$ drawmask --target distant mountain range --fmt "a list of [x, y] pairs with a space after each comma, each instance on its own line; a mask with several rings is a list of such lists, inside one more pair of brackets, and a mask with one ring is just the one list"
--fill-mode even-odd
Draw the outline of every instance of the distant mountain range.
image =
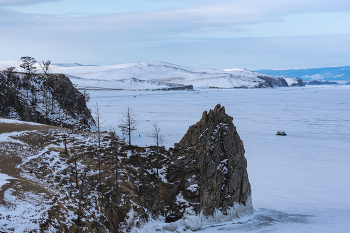
[[[99, 89], [122, 90], [162, 90], [185, 89], [194, 89], [223, 88], [227, 89], [234, 88], [258, 88], [279, 87], [300, 86], [304, 84], [301, 80], [287, 77], [275, 77], [257, 72], [240, 69], [221, 70], [196, 68], [181, 66], [164, 62], [139, 62], [115, 65], [103, 66], [82, 65], [78, 63], [53, 63], [50, 68], [52, 73], [61, 73], [67, 75], [76, 86], [80, 89]], [[19, 66], [20, 62], [16, 61], [14, 62], [0, 62], [0, 70], [12, 66], [16, 67], [18, 72], [22, 70]], [[36, 67], [40, 68], [39, 63]]]
[[342, 67], [327, 67], [323, 68], [297, 69], [265, 69], [255, 71], [258, 72], [277, 77], [281, 77], [300, 78], [305, 82], [311, 84], [317, 85], [318, 84], [350, 84], [350, 66], [344, 66]]
[[77, 84], [78, 88], [87, 89], [130, 89], [134, 90], [157, 89], [190, 89], [195, 88], [199, 89], [214, 88], [257, 88], [302, 85], [299, 79], [285, 78], [279, 78], [251, 71], [240, 69], [222, 70], [195, 68], [181, 66], [164, 62], [140, 62], [136, 63], [130, 63], [117, 65], [103, 66], [83, 66], [79, 64], [69, 65], [64, 64], [52, 66], [52, 72], [57, 73], [62, 73], [68, 75], [71, 79], [73, 83]]

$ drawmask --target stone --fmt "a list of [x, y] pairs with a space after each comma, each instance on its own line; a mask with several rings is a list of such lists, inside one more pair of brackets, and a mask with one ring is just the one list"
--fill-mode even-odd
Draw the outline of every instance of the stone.
[[247, 168], [247, 161], [244, 155], [245, 152], [243, 143], [238, 134], [236, 128], [232, 122], [233, 118], [225, 113], [225, 108], [219, 104], [212, 110], [203, 112], [201, 120], [194, 125], [190, 126], [187, 132], [178, 144], [177, 148], [174, 151], [169, 165], [167, 177], [168, 181], [174, 184], [174, 188], [168, 191], [167, 203], [172, 211], [172, 216], [176, 216], [177, 219], [185, 213], [193, 214], [197, 214], [201, 212], [205, 215], [212, 215], [217, 209], [225, 213], [236, 203], [246, 205], [251, 193], [251, 187], [248, 179]]

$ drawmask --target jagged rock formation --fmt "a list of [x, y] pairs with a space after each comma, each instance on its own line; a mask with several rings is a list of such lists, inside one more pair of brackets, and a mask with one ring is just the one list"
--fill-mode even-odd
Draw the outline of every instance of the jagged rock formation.
[[209, 113], [204, 112], [201, 120], [189, 128], [188, 131], [176, 147], [169, 166], [167, 178], [169, 182], [173, 183], [173, 188], [168, 192], [167, 201], [171, 211], [167, 220], [172, 221], [181, 218], [184, 213], [198, 213], [202, 211], [204, 215], [212, 215], [216, 209], [225, 212], [236, 203], [246, 205], [248, 199], [251, 193], [251, 189], [246, 168], [247, 164], [243, 143], [238, 134], [230, 116], [225, 113], [225, 108], [218, 104], [214, 110], [210, 110]]
[[86, 107], [86, 96], [78, 91], [73, 85], [69, 78], [61, 74], [51, 74], [47, 75], [37, 74], [26, 74], [14, 72], [10, 69], [0, 73], [0, 116], [7, 118], [58, 126], [85, 130], [89, 130], [94, 123], [90, 110]]

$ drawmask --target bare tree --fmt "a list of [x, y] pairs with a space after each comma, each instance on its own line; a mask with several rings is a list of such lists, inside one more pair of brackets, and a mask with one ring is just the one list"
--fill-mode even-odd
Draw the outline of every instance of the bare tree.
[[39, 64], [46, 76], [47, 76], [50, 70], [50, 66], [51, 62], [50, 60], [45, 61], [47, 62], [43, 61], [41, 62], [43, 63], [39, 63]]
[[83, 193], [85, 186], [84, 187], [87, 176], [87, 173], [90, 171], [93, 158], [92, 156], [89, 163], [87, 166], [86, 166], [82, 174], [81, 184], [79, 188], [79, 193], [78, 212], [78, 218], [77, 220], [79, 228], [81, 226], [81, 222], [82, 206], [82, 201], [84, 198]]
[[139, 122], [136, 119], [137, 115], [133, 113], [132, 109], [130, 108], [129, 108], [121, 114], [123, 115], [120, 119], [120, 124], [117, 126], [121, 129], [122, 133], [128, 135], [129, 141], [129, 146], [131, 146], [131, 135], [132, 131], [136, 130], [136, 126], [137, 126]]
[[22, 62], [20, 65], [20, 67], [24, 69], [29, 76], [33, 74], [36, 70], [36, 67], [34, 66], [37, 61], [32, 57], [26, 56], [20, 58]]
[[65, 132], [63, 136], [62, 135], [65, 149], [64, 153], [67, 155], [68, 155], [67, 146], [67, 140], [68, 136]]
[[157, 175], [159, 175], [159, 170], [158, 172], [160, 162], [159, 145], [161, 143], [164, 141], [164, 135], [160, 134], [160, 129], [157, 123], [154, 123], [153, 125], [154, 129], [152, 133], [149, 135], [148, 136], [153, 138], [155, 143], [156, 143], [157, 162], [157, 166], [156, 164], [157, 170]]
[[96, 104], [94, 107], [94, 108], [93, 112], [95, 116], [94, 118], [96, 123], [98, 135], [98, 147], [100, 147], [101, 137], [101, 125], [107, 120], [104, 120], [102, 119], [101, 108], [99, 108], [97, 101]]
[[91, 98], [89, 93], [88, 92], [87, 93], [85, 89], [83, 92], [84, 93], [82, 93], [85, 99], [85, 101], [86, 103], [90, 101], [90, 97]]
[[119, 179], [118, 165], [119, 161], [119, 147], [117, 143], [116, 142], [115, 149], [115, 162], [114, 160], [115, 164], [115, 191], [116, 195], [118, 195], [119, 189], [118, 179]]
[[103, 190], [102, 189], [101, 180], [101, 153], [100, 149], [101, 139], [101, 125], [107, 120], [104, 120], [102, 119], [101, 108], [99, 108], [97, 101], [93, 111], [95, 116], [94, 118], [97, 126], [98, 138], [98, 149], [97, 147], [96, 152], [98, 163], [98, 175], [99, 191]]
[[99, 186], [98, 189], [101, 193], [102, 189], [102, 185], [101, 172], [101, 151], [99, 146], [96, 151], [96, 153], [98, 161], [98, 182]]
[[76, 185], [76, 189], [79, 190], [78, 172], [77, 162], [78, 158], [76, 153], [75, 150], [76, 149], [71, 149], [72, 158], [74, 163], [74, 168], [73, 170], [75, 178]]
[[79, 186], [79, 170], [82, 168], [78, 168], [77, 159], [78, 161], [78, 156], [75, 150], [73, 150], [75, 149], [71, 150], [72, 157], [70, 158], [73, 160], [74, 164], [72, 171], [75, 178], [77, 194], [78, 198], [77, 224], [80, 228], [81, 226], [82, 213], [84, 196], [84, 191], [86, 183], [87, 175], [91, 168], [91, 166], [93, 159], [93, 153], [92, 155], [87, 166], [86, 165], [82, 171], [81, 170], [80, 179], [81, 182]]

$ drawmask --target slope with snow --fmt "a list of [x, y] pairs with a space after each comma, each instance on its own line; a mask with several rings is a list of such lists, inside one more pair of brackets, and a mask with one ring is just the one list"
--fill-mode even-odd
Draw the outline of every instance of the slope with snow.
[[[197, 89], [218, 88], [255, 88], [277, 86], [276, 84], [272, 85], [265, 80], [258, 77], [267, 77], [270, 79], [279, 79], [270, 76], [242, 69], [222, 70], [194, 68], [176, 65], [164, 62], [139, 62], [137, 63], [130, 63], [117, 65], [103, 66], [86, 66], [76, 63], [71, 64], [59, 63], [55, 63], [51, 67], [52, 73], [62, 73], [67, 75], [78, 88], [89, 89], [100, 89], [135, 90], [156, 89], [179, 88], [190, 85]], [[11, 65], [17, 67], [20, 71], [19, 62], [0, 62], [0, 69], [3, 69]], [[284, 86], [288, 86], [286, 81]], [[41, 66], [37, 65], [38, 69]]]
[[343, 67], [335, 67], [313, 68], [306, 68], [284, 69], [269, 69], [257, 70], [257, 72], [262, 72], [262, 73], [278, 77], [300, 78], [305, 81], [310, 81], [314, 80], [321, 81], [335, 82], [339, 84], [346, 84], [350, 83], [350, 66], [345, 66]]
[[175, 85], [192, 85], [196, 88], [207, 88], [211, 87], [226, 88], [240, 87], [244, 86], [251, 87], [256, 87], [263, 82], [252, 72], [226, 72], [217, 70], [192, 68], [180, 66], [162, 62], [140, 62], [138, 63], [133, 63], [109, 66], [95, 66], [73, 67], [65, 68], [67, 67], [52, 68], [52, 72], [58, 72], [70, 75], [71, 79], [79, 86], [85, 86], [87, 81], [90, 86], [104, 88], [127, 89], [147, 89], [161, 88], [165, 88], [172, 84]]

